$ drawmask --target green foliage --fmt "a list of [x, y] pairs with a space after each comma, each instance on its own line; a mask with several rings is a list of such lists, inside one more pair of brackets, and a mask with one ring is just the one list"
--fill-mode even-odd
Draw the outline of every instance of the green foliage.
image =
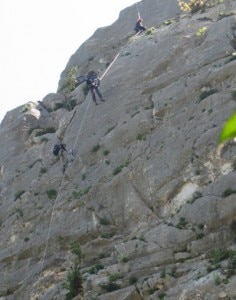
[[78, 241], [75, 241], [70, 244], [70, 249], [72, 253], [76, 255], [77, 259], [76, 257], [77, 264], [78, 262], [79, 264], [80, 265], [82, 261], [83, 255], [80, 245]]
[[201, 92], [201, 93], [199, 97], [199, 102], [213, 94], [218, 92], [218, 90], [216, 89], [210, 89], [212, 90], [208, 90]]
[[46, 191], [47, 197], [50, 199], [56, 199], [57, 195], [57, 191], [53, 189]]
[[129, 284], [131, 285], [136, 284], [138, 280], [137, 277], [133, 276], [132, 275], [129, 279]]
[[42, 139], [41, 137], [41, 142], [45, 142], [45, 143], [49, 141], [49, 139], [45, 137], [43, 137]]
[[222, 282], [220, 277], [218, 276], [220, 275], [216, 275], [215, 277], [214, 275], [214, 282], [216, 286], [221, 284], [221, 282]]
[[78, 265], [76, 262], [74, 265], [68, 273], [67, 276], [67, 282], [64, 286], [68, 291], [66, 295], [66, 300], [70, 300], [72, 299], [79, 294], [81, 294], [83, 293], [82, 284], [83, 281], [82, 276], [78, 267]]
[[161, 293], [158, 295], [158, 299], [160, 300], [164, 300], [165, 298], [166, 293], [165, 295], [165, 293]]
[[43, 167], [40, 169], [40, 174], [45, 174], [47, 172], [47, 168]]
[[[73, 191], [72, 193], [72, 197], [75, 199], [80, 199], [80, 198], [88, 193], [91, 187], [89, 185], [88, 187], [84, 189], [77, 192], [78, 191]], [[82, 176], [83, 181], [85, 178], [86, 178], [85, 176], [83, 180], [83, 178]]]
[[121, 172], [123, 168], [123, 165], [119, 165], [121, 166], [117, 166], [113, 171], [113, 174], [114, 176]]
[[102, 289], [103, 289], [107, 292], [110, 292], [120, 289], [120, 285], [119, 285], [114, 282], [107, 282], [109, 283], [105, 283], [100, 285]]
[[95, 145], [92, 149], [92, 152], [96, 152], [100, 149], [100, 145], [99, 144]]
[[229, 257], [229, 251], [224, 249], [214, 249], [210, 254], [210, 262], [214, 265], [218, 264], [220, 262], [225, 259]]
[[196, 240], [197, 238], [198, 240], [203, 238], [204, 237], [204, 233], [200, 232], [202, 233], [198, 233], [196, 236]]
[[146, 134], [144, 133], [138, 133], [136, 137], [137, 140], [146, 140]]
[[160, 274], [160, 278], [165, 278], [166, 276], [166, 270], [164, 269], [162, 270], [161, 270]]
[[109, 280], [109, 282], [113, 282], [121, 278], [121, 274], [117, 273], [111, 273], [108, 278]]
[[236, 98], [236, 90], [233, 90], [231, 93], [232, 96], [235, 100]]
[[226, 140], [231, 139], [235, 137], [236, 137], [236, 112], [234, 112], [232, 116], [228, 119], [224, 125], [222, 130], [220, 134], [219, 141], [221, 143], [225, 142]]
[[108, 219], [104, 217], [103, 219], [102, 217], [99, 221], [100, 225], [109, 225], [110, 223]]
[[15, 193], [14, 197], [14, 201], [15, 201], [21, 197], [25, 192], [25, 190], [19, 190], [19, 191]]
[[104, 150], [103, 152], [104, 156], [106, 156], [111, 152], [108, 150]]
[[30, 110], [31, 108], [30, 104], [25, 104], [22, 109], [21, 112], [24, 113]]
[[124, 163], [118, 166], [114, 169], [112, 174], [115, 176], [116, 175], [121, 172], [123, 168], [128, 166], [129, 162], [128, 158]]
[[113, 127], [108, 128], [106, 132], [105, 131], [105, 135], [106, 135], [115, 128], [115, 126], [111, 126]]
[[105, 269], [103, 268], [105, 267], [101, 264], [96, 264], [96, 265], [90, 268], [88, 272], [91, 274], [97, 274], [99, 270]]
[[90, 89], [88, 85], [83, 85], [83, 88], [82, 88], [84, 96], [88, 96], [86, 95], [88, 94]]
[[156, 28], [154, 27], [150, 27], [152, 28], [148, 28], [146, 31], [146, 34], [149, 35], [151, 35], [155, 33], [156, 32]]
[[178, 224], [175, 226], [180, 229], [185, 229], [185, 228], [188, 223], [185, 219], [186, 218], [181, 217]]
[[199, 37], [201, 37], [205, 35], [207, 31], [207, 29], [204, 25], [204, 27], [202, 27], [196, 32], [196, 36]]
[[36, 137], [41, 136], [48, 133], [55, 133], [56, 131], [57, 130], [53, 127], [47, 127], [43, 129], [42, 129], [35, 134]]
[[121, 262], [124, 263], [128, 262], [129, 260], [129, 258], [125, 256], [124, 255], [121, 259]]
[[58, 103], [55, 103], [53, 110], [55, 111], [59, 109], [63, 108], [70, 111], [74, 109], [73, 108], [77, 105], [77, 103], [76, 99], [67, 99], [67, 101], [65, 101], [61, 103], [62, 102]]
[[103, 232], [105, 233], [101, 233], [101, 236], [100, 234], [101, 238], [108, 239], [112, 237], [112, 235], [113, 237], [115, 233], [113, 232]]
[[196, 199], [197, 201], [197, 199], [202, 197], [202, 193], [198, 191], [195, 191], [192, 196], [191, 203], [195, 202]]
[[189, 0], [188, 2], [180, 0], [178, 2], [179, 7], [181, 11], [194, 13], [204, 8], [206, 1], [207, 0]]
[[72, 66], [67, 72], [67, 74], [64, 82], [61, 88], [60, 87], [60, 91], [64, 91], [65, 94], [68, 94], [74, 90], [76, 86], [75, 80], [76, 78], [76, 74], [78, 70], [76, 66]]
[[16, 208], [15, 211], [15, 213], [18, 215], [16, 216], [23, 217], [23, 210], [21, 208]]
[[222, 193], [222, 197], [225, 198], [232, 194], [236, 193], [236, 190], [229, 188], [227, 189]]

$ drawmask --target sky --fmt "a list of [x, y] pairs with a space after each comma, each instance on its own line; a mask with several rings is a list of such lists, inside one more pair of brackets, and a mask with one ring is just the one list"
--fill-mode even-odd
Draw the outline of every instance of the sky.
[[36, 102], [43, 99], [49, 93], [56, 92], [58, 83], [60, 76], [71, 56], [79, 47], [86, 40], [94, 33], [97, 28], [109, 25], [116, 21], [121, 10], [137, 2], [133, 0], [94, 0], [90, 1], [82, 0], [0, 0], [0, 76], [1, 80], [0, 89], [0, 123], [6, 112], [13, 109], [30, 101]]

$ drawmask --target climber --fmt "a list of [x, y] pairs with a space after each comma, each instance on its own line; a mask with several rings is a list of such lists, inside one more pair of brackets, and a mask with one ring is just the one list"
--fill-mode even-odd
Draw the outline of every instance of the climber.
[[68, 164], [68, 159], [66, 159], [65, 154], [66, 151], [67, 153], [66, 145], [61, 143], [59, 144], [54, 145], [53, 150], [53, 154], [58, 158], [59, 158], [60, 161], [62, 166], [62, 172], [64, 175], [67, 166]]
[[135, 25], [134, 29], [136, 32], [136, 34], [140, 34], [139, 33], [146, 30], [145, 26], [143, 26], [142, 22], [144, 21], [140, 18], [139, 18]]
[[89, 71], [88, 75], [87, 76], [86, 82], [87, 86], [89, 86], [91, 92], [92, 98], [95, 104], [97, 105], [96, 97], [96, 93], [97, 94], [101, 101], [105, 101], [102, 96], [98, 88], [100, 84], [100, 80], [97, 75], [97, 73], [93, 71]]
[[75, 81], [75, 85], [76, 87], [83, 83], [84, 82], [86, 82], [87, 86], [89, 86], [91, 92], [92, 98], [94, 102], [96, 105], [98, 104], [96, 100], [96, 94], [97, 94], [101, 101], [105, 101], [102, 96], [98, 88], [100, 84], [100, 80], [98, 77], [97, 73], [94, 71], [89, 71], [89, 72], [87, 76], [78, 76]]

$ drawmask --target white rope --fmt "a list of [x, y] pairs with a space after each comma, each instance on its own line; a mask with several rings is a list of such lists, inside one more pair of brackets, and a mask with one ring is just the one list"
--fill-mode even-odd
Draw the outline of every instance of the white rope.
[[106, 74], [110, 69], [111, 67], [119, 56], [121, 51], [115, 56], [115, 57], [108, 67], [104, 73], [101, 77], [100, 80], [102, 80]]
[[138, 3], [136, 1], [136, 6], [138, 15], [138, 19], [141, 19], [141, 17], [138, 6]]
[[[38, 291], [41, 275], [41, 274], [43, 270], [45, 259], [47, 251], [52, 224], [54, 212], [57, 202], [61, 192], [63, 183], [65, 178], [65, 176], [64, 174], [60, 184], [58, 193], [53, 205], [49, 226], [44, 253], [42, 258], [42, 262], [41, 267], [39, 273], [39, 277], [38, 284], [36, 289], [36, 293]], [[79, 137], [82, 127], [88, 111], [89, 106], [91, 102], [92, 97], [90, 97], [81, 123], [80, 126], [80, 127], [73, 145], [73, 150], [75, 146]], [[105, 71], [103, 75], [102, 75], [100, 79], [101, 81], [110, 69], [120, 54], [120, 51], [115, 57], [111, 63]]]

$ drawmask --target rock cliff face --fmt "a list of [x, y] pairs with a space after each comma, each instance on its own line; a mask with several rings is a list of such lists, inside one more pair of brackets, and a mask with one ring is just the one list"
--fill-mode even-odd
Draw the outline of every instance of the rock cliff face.
[[[151, 29], [135, 38], [130, 30], [137, 17], [136, 7], [132, 6], [122, 11], [118, 20], [111, 26], [99, 29], [72, 56], [61, 76], [57, 93], [48, 94], [40, 103], [28, 103], [8, 113], [0, 126], [1, 143], [0, 158], [1, 167], [0, 198], [1, 243], [0, 248], [0, 299], [73, 299], [72, 276], [77, 262], [78, 273], [83, 277], [79, 295], [74, 299], [99, 300], [117, 299], [128, 300], [145, 299], [194, 300], [236, 299], [236, 243], [236, 202], [235, 169], [236, 145], [234, 140], [218, 146], [218, 139], [222, 126], [235, 108], [236, 94], [235, 61], [236, 41], [236, 1], [212, 1], [205, 9], [194, 14], [180, 12], [175, 0], [145, 0], [139, 3], [139, 9], [147, 27]], [[89, 69], [99, 70], [102, 78], [100, 89], [106, 101], [96, 107], [82, 85], [66, 96], [62, 87], [68, 78], [68, 71], [77, 66], [79, 74], [85, 74]], [[70, 148], [74, 150], [75, 159], [63, 176], [60, 163], [52, 156], [52, 146], [61, 139]]]

